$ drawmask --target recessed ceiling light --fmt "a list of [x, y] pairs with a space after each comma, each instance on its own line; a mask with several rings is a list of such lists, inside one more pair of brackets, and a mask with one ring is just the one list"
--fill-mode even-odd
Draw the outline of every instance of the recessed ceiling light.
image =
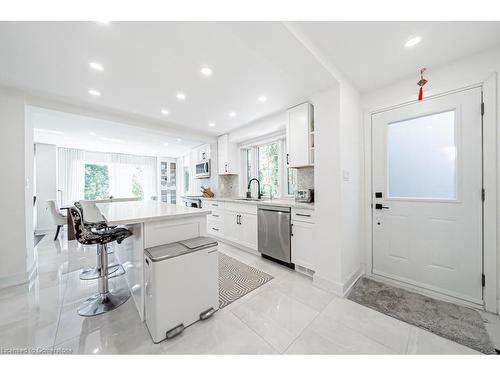
[[89, 65], [91, 68], [97, 71], [103, 71], [104, 69], [102, 65], [96, 62], [90, 62]]
[[181, 100], [185, 100], [186, 99], [186, 95], [183, 93], [177, 93], [176, 95], [177, 99]]
[[98, 21], [97, 22], [107, 25], [111, 22], [107, 20], [100, 20]]
[[181, 138], [177, 138], [176, 140], [177, 142], [181, 142], [183, 140]]
[[162, 109], [161, 112], [163, 115], [168, 115], [169, 113], [170, 112], [166, 109]]
[[228, 113], [228, 116], [234, 118], [232, 117], [236, 117], [236, 112], [235, 112], [232, 111]]
[[201, 74], [205, 76], [211, 76], [213, 73], [212, 69], [207, 67], [203, 67], [201, 70]]
[[210, 127], [214, 127], [217, 125], [213, 122], [211, 122], [207, 125]]
[[52, 130], [48, 129], [34, 128], [35, 131], [50, 134], [63, 135], [64, 133], [60, 131]]
[[170, 145], [167, 143], [162, 144], [165, 146], [166, 146]]
[[89, 133], [90, 136], [95, 136], [96, 134], [96, 133], [92, 131], [90, 132]]
[[258, 99], [259, 102], [265, 102], [267, 101], [267, 97], [265, 96], [259, 96]]
[[101, 96], [101, 93], [98, 91], [93, 89], [89, 89], [91, 90], [88, 90], [88, 92], [90, 95], [97, 96]]
[[422, 38], [419, 36], [417, 36], [410, 39], [405, 43], [405, 47], [410, 47], [414, 46], [419, 43], [421, 42]]

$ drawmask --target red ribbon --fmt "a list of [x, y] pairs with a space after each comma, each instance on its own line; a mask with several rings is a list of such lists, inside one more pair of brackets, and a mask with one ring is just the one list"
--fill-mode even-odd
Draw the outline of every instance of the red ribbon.
[[420, 86], [418, 97], [418, 101], [422, 101], [423, 99], [423, 88], [424, 87]]

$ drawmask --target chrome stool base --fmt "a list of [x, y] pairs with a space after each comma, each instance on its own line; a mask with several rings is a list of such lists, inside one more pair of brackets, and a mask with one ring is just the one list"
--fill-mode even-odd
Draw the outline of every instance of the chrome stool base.
[[122, 288], [120, 289], [113, 290], [103, 295], [98, 293], [93, 296], [89, 298], [79, 307], [78, 311], [78, 315], [87, 317], [96, 316], [111, 311], [115, 309], [124, 303], [129, 299], [130, 295], [130, 290]]
[[[99, 273], [98, 269], [95, 267], [93, 268], [85, 269], [80, 272], [80, 280], [91, 280], [98, 279], [99, 277]], [[112, 264], [108, 266], [107, 270], [107, 274], [108, 278], [111, 278], [123, 275], [126, 272], [120, 264]]]

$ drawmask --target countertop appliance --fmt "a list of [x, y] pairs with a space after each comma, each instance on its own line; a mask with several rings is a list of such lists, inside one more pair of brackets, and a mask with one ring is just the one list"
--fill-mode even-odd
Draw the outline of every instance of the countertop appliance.
[[199, 320], [203, 320], [211, 316], [219, 308], [218, 271], [218, 242], [209, 237], [197, 237], [191, 239], [154, 247], [145, 250], [145, 322], [153, 340], [156, 343], [179, 334], [188, 326]]
[[264, 257], [278, 262], [291, 268], [295, 268], [291, 261], [291, 208], [285, 207], [266, 205], [267, 206], [258, 206], [258, 250]]
[[196, 162], [195, 169], [195, 178], [209, 178], [210, 176], [210, 160], [204, 160], [197, 163]]
[[314, 202], [314, 189], [305, 189], [303, 190], [297, 190], [295, 193], [295, 201], [297, 202], [306, 203], [310, 203]]
[[181, 198], [186, 206], [188, 207], [201, 208], [202, 202], [201, 200], [202, 196], [181, 196]]

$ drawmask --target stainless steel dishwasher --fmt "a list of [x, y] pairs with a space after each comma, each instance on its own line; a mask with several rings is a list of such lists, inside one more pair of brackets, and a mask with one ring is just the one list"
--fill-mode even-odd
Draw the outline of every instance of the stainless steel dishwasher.
[[267, 205], [263, 206], [258, 206], [258, 251], [265, 257], [276, 261], [289, 267], [294, 268], [294, 266], [291, 262], [291, 211], [289, 207], [285, 207]]

